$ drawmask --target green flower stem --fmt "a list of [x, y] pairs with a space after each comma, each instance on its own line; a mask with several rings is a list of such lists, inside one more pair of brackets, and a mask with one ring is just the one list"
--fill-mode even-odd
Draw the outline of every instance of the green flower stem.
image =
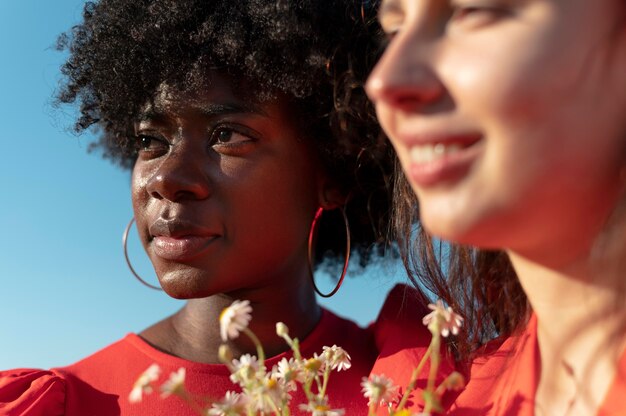
[[301, 353], [299, 349], [299, 341], [297, 338], [293, 338], [289, 344], [294, 354], [294, 356], [298, 361], [302, 361], [302, 358]]
[[376, 412], [378, 408], [378, 404], [376, 403], [372, 403], [369, 405], [368, 416], [376, 416]]
[[435, 385], [435, 381], [440, 361], [439, 353], [440, 349], [440, 344], [441, 344], [439, 335], [438, 335], [434, 336], [431, 342], [431, 346], [434, 351], [435, 352], [431, 352], [431, 364], [429, 376], [427, 385], [427, 389], [434, 392]]
[[315, 377], [315, 379], [316, 383], [318, 392], [320, 392], [322, 390], [322, 386], [320, 378], [317, 374]]
[[310, 402], [314, 401], [314, 396], [311, 391], [311, 387], [313, 380], [313, 378], [307, 380], [306, 381], [303, 385], [303, 390], [307, 398], [307, 401]]
[[[293, 339], [287, 334], [280, 335], [286, 342], [291, 349], [294, 350], [294, 339]], [[295, 340], [297, 343], [297, 338]]]
[[439, 330], [438, 325], [436, 325], [435, 331], [432, 331], [433, 337], [431, 341], [430, 347], [432, 347], [431, 355], [431, 364], [427, 386], [426, 391], [432, 393], [430, 399], [426, 401], [424, 409], [424, 413], [430, 414], [432, 410], [433, 406], [433, 402], [431, 401], [435, 399], [435, 381], [440, 361], [439, 353], [440, 349], [441, 342]]
[[270, 404], [273, 409], [275, 415], [277, 416], [281, 416], [281, 412], [278, 406], [277, 405], [274, 401], [274, 400], [268, 397], [269, 401]]
[[325, 397], [326, 393], [326, 391], [330, 375], [331, 370], [329, 366], [326, 366], [323, 377], [323, 382], [321, 390], [320, 388], [319, 396], [321, 397]]
[[243, 328], [242, 332], [244, 333], [252, 340], [256, 347], [259, 363], [260, 366], [264, 366], [265, 354], [261, 343], [257, 336], [248, 328], [246, 327], [247, 328]]
[[418, 377], [422, 370], [427, 360], [430, 356], [432, 352], [432, 345], [433, 343], [431, 339], [431, 343], [420, 361], [418, 365], [413, 371], [411, 375], [410, 381], [397, 407], [396, 406], [396, 411], [402, 411], [407, 402], [411, 392], [415, 389], [416, 382]]

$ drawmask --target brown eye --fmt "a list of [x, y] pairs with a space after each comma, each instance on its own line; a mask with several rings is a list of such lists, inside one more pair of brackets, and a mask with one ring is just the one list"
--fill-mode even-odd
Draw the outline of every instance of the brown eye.
[[216, 143], [220, 144], [224, 143], [228, 143], [232, 140], [234, 133], [234, 131], [226, 129], [222, 129], [217, 132], [216, 133]]
[[455, 9], [453, 13], [453, 19], [461, 19], [466, 18], [471, 16], [475, 17], [478, 14], [491, 12], [491, 10], [483, 8], [477, 7], [473, 7], [460, 7]]
[[257, 141], [256, 137], [252, 137], [253, 133], [246, 133], [250, 130], [242, 126], [232, 127], [223, 125], [215, 128], [211, 133], [210, 147], [216, 152], [224, 155], [233, 156], [243, 156], [252, 150], [254, 145]]
[[166, 153], [169, 147], [169, 143], [163, 139], [148, 135], [142, 134], [136, 135], [135, 147], [140, 154], [150, 154], [150, 155]]
[[217, 127], [212, 133], [212, 146], [216, 147], [219, 146], [235, 146], [243, 144], [254, 141], [255, 140], [248, 135], [240, 132], [233, 128], [227, 127]]
[[152, 138], [148, 136], [139, 136], [137, 140], [137, 145], [138, 149], [143, 150], [150, 148], [150, 144], [152, 143]]
[[450, 20], [453, 25], [461, 25], [470, 28], [477, 28], [496, 21], [510, 13], [508, 10], [498, 5], [482, 4], [460, 4], [453, 6], [452, 15]]

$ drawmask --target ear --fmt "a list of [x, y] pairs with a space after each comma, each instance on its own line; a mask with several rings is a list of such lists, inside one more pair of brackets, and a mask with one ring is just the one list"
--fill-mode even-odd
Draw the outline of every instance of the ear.
[[318, 200], [319, 206], [326, 210], [332, 210], [340, 207], [346, 204], [347, 200], [347, 197], [336, 182], [327, 177], [322, 177], [318, 184]]

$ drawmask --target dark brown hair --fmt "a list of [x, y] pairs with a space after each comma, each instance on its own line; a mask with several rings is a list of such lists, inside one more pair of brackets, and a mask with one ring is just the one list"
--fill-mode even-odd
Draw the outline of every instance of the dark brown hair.
[[[132, 126], [142, 108], [154, 95], [163, 82], [182, 90], [202, 86], [207, 67], [222, 72], [232, 80], [234, 89], [254, 101], [260, 102], [279, 96], [287, 98], [292, 106], [300, 131], [315, 144], [321, 160], [332, 177], [350, 198], [347, 210], [351, 228], [353, 246], [361, 255], [362, 265], [368, 260], [372, 246], [384, 242], [387, 234], [392, 188], [393, 152], [380, 131], [373, 108], [365, 94], [363, 84], [380, 53], [376, 42], [381, 32], [375, 17], [377, 1], [325, 0], [277, 0], [102, 0], [86, 2], [83, 12], [83, 21], [59, 38], [58, 48], [70, 52], [62, 71], [64, 78], [57, 98], [58, 104], [78, 104], [79, 110], [75, 124], [78, 133], [94, 129], [98, 136], [92, 146], [108, 158], [126, 168], [132, 167], [136, 158], [135, 140]], [[322, 233], [319, 245], [332, 254], [343, 257], [343, 223], [339, 217], [336, 233]]]

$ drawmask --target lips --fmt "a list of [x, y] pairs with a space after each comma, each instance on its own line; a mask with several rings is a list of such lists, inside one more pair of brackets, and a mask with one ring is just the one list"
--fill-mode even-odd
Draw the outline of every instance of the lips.
[[221, 235], [211, 230], [194, 223], [177, 219], [171, 219], [167, 220], [159, 218], [149, 228], [150, 235], [152, 236], [152, 248], [157, 256], [166, 260], [177, 261], [186, 261], [198, 256], [208, 249], [212, 244]]
[[421, 187], [429, 187], [444, 183], [450, 183], [460, 179], [467, 173], [473, 163], [482, 151], [482, 136], [478, 134], [454, 134], [438, 133], [407, 136], [401, 136], [400, 140], [408, 152], [406, 172], [413, 183]]

